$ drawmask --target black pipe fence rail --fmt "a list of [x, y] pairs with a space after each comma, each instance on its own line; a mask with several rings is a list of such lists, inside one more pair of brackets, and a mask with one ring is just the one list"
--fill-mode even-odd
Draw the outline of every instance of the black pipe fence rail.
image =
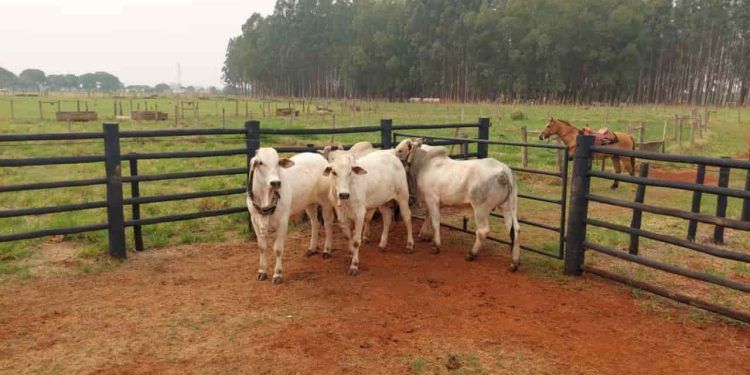
[[[170, 222], [243, 213], [249, 215], [243, 198], [236, 207], [142, 218], [141, 206], [147, 204], [245, 194], [249, 161], [261, 144], [261, 136], [286, 135], [298, 136], [343, 134], [379, 133], [381, 142], [373, 143], [375, 147], [392, 148], [392, 131], [412, 129], [426, 130], [464, 128], [477, 128], [479, 136], [489, 134], [489, 119], [484, 118], [475, 123], [422, 125], [418, 124], [393, 125], [392, 120], [382, 119], [379, 126], [347, 127], [328, 129], [281, 129], [261, 128], [259, 121], [248, 121], [243, 128], [227, 129], [183, 129], [120, 131], [118, 124], [104, 124], [102, 132], [0, 135], [0, 144], [42, 141], [101, 140], [104, 145], [104, 155], [70, 156], [35, 158], [0, 159], [0, 167], [19, 167], [91, 163], [104, 163], [104, 177], [78, 180], [39, 182], [0, 186], [0, 193], [92, 186], [106, 186], [106, 201], [74, 203], [56, 206], [0, 210], [0, 218], [10, 218], [106, 208], [108, 222], [60, 228], [52, 228], [23, 233], [0, 235], [0, 242], [15, 241], [57, 235], [64, 235], [103, 230], [108, 230], [109, 254], [116, 258], [126, 258], [125, 228], [132, 226], [135, 250], [144, 250], [142, 226]], [[231, 149], [148, 153], [121, 153], [120, 146], [124, 139], [153, 141], [157, 138], [200, 136], [223, 136], [240, 135], [245, 139], [244, 147]], [[218, 190], [151, 196], [140, 196], [141, 184], [156, 181], [175, 180], [234, 175], [245, 175], [245, 181], [242, 186]], [[139, 160], [152, 160], [220, 157], [245, 155], [242, 165], [222, 169], [186, 171], [157, 174], [139, 174]], [[308, 152], [322, 149], [324, 146], [308, 145], [307, 147], [289, 146], [276, 147], [279, 152], [287, 153]], [[130, 175], [122, 176], [122, 162], [128, 162]], [[131, 197], [124, 197], [123, 188], [124, 183], [130, 184]], [[131, 219], [125, 220], [124, 209], [130, 205]], [[447, 145], [457, 142], [442, 142]]]
[[[727, 197], [741, 198], [745, 206], [750, 198], [750, 184], [743, 190], [728, 188], [730, 169], [745, 170], [750, 181], [750, 161], [682, 155], [674, 155], [594, 146], [594, 136], [578, 136], [572, 175], [571, 206], [569, 214], [564, 272], [568, 275], [579, 275], [584, 271], [636, 287], [673, 300], [694, 306], [744, 322], [750, 323], [750, 313], [729, 308], [624, 276], [616, 274], [585, 264], [585, 250], [591, 250], [607, 256], [683, 277], [724, 287], [746, 293], [750, 291], [750, 284], [707, 272], [677, 266], [643, 256], [639, 252], [639, 238], [642, 237], [675, 246], [686, 251], [695, 251], [706, 255], [746, 264], [750, 263], [750, 253], [726, 249], [694, 242], [697, 224], [702, 223], [714, 226], [714, 243], [722, 244], [724, 227], [742, 231], [750, 231], [750, 221], [744, 214], [738, 219], [727, 218]], [[647, 162], [642, 163], [638, 177], [616, 175], [612, 173], [591, 170], [593, 152], [652, 160], [697, 164], [696, 184], [648, 177], [649, 167]], [[692, 191], [693, 199], [690, 211], [645, 204], [646, 186]], [[670, 235], [651, 232], [641, 228], [641, 216], [643, 212], [688, 220], [688, 239], [683, 239]], [[590, 181], [592, 177], [633, 183], [637, 185], [635, 198], [633, 202], [590, 193]], [[632, 209], [632, 219], [629, 226], [588, 218], [589, 202]], [[627, 252], [587, 240], [587, 224], [631, 235]], [[718, 195], [716, 215], [700, 214], [700, 200], [703, 193]], [[703, 185], [706, 166], [720, 167], [719, 187]]]
[[[423, 138], [426, 144], [432, 145], [441, 144], [441, 142], [457, 142], [464, 146], [463, 149], [468, 149], [468, 143], [476, 143], [478, 151], [476, 154], [454, 155], [454, 157], [465, 159], [472, 157], [484, 158], [489, 156], [489, 146], [508, 146], [558, 150], [562, 150], [564, 154], [562, 168], [557, 172], [510, 166], [513, 171], [528, 174], [556, 177], [561, 180], [561, 189], [559, 198], [552, 198], [520, 193], [517, 196], [522, 199], [537, 201], [559, 206], [559, 226], [554, 226], [529, 219], [519, 217], [518, 222], [548, 231], [556, 233], [558, 245], [557, 252], [551, 253], [542, 249], [521, 244], [521, 248], [535, 253], [560, 259], [564, 258], [565, 244], [565, 238], [567, 195], [568, 148], [562, 145], [499, 141], [492, 141], [488, 139], [489, 133], [486, 133], [487, 137], [474, 139], [468, 138], [448, 137], [402, 132], [393, 132], [395, 144], [398, 137], [407, 138]], [[474, 233], [468, 230], [468, 219], [464, 218], [462, 227], [441, 223], [442, 226], [467, 233]], [[489, 236], [489, 240], [505, 244], [510, 242]], [[501, 214], [492, 212], [491, 217], [504, 218]]]

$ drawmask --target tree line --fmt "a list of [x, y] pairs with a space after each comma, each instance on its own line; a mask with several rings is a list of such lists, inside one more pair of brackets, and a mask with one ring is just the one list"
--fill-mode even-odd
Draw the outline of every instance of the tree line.
[[385, 97], [395, 99], [414, 97], [438, 97], [455, 100], [535, 100], [565, 102], [637, 102], [714, 104], [747, 103], [750, 84], [750, 0], [355, 0], [278, 0], [271, 15], [253, 14], [242, 26], [242, 34], [229, 39], [223, 70], [224, 82], [243, 92], [258, 95]]
[[78, 76], [71, 74], [53, 74], [47, 75], [44, 71], [37, 69], [25, 69], [17, 76], [12, 72], [4, 68], [0, 67], [0, 88], [5, 89], [18, 90], [41, 91], [47, 90], [56, 91], [91, 91], [114, 92], [119, 91], [123, 89], [123, 85], [118, 77], [112, 74], [105, 72], [100, 72], [88, 73]]

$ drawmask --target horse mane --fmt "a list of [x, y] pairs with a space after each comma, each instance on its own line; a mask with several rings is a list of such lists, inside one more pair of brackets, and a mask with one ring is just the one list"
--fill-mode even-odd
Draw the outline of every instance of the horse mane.
[[567, 121], [562, 119], [558, 119], [556, 120], [571, 127], [577, 129], [574, 125]]

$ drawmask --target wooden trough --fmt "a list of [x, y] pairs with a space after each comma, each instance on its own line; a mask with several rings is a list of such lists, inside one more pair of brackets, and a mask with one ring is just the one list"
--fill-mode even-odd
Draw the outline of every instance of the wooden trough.
[[71, 112], [63, 111], [59, 111], [55, 113], [57, 121], [85, 122], [97, 120], [97, 113], [92, 111], [69, 111]]
[[131, 119], [135, 121], [166, 121], [168, 118], [168, 114], [164, 112], [156, 111], [131, 111]]
[[299, 110], [296, 110], [292, 108], [277, 108], [276, 111], [276, 116], [289, 116], [293, 115], [296, 117], [300, 116], [299, 115]]
[[651, 141], [649, 142], [637, 143], [636, 145], [636, 149], [642, 151], [657, 152], [661, 152], [661, 153], [665, 152], [664, 148], [665, 146], [665, 142], [663, 141]]

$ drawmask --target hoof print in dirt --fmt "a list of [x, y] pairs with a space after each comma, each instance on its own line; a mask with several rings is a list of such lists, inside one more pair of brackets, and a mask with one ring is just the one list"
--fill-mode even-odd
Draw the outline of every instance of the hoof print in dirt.
[[308, 249], [305, 253], [306, 258], [307, 257], [310, 257], [318, 254], [318, 251], [316, 250]]
[[272, 280], [272, 284], [277, 285], [282, 284], [283, 282], [283, 278], [280, 276], [274, 276]]
[[517, 264], [511, 264], [510, 268], [509, 266], [509, 271], [512, 272], [516, 272], [518, 269], [519, 265]]
[[322, 254], [322, 258], [325, 259], [329, 259], [333, 256], [332, 255], [330, 252], [326, 252]]
[[465, 260], [471, 262], [471, 261], [475, 261], [477, 259], [477, 255], [476, 254], [468, 253], [467, 254], [465, 257]]
[[268, 279], [268, 277], [266, 273], [259, 273], [257, 277], [257, 281], [264, 281]]
[[358, 274], [358, 269], [354, 268], [350, 268], [348, 271], [348, 275], [351, 276], [357, 276]]

